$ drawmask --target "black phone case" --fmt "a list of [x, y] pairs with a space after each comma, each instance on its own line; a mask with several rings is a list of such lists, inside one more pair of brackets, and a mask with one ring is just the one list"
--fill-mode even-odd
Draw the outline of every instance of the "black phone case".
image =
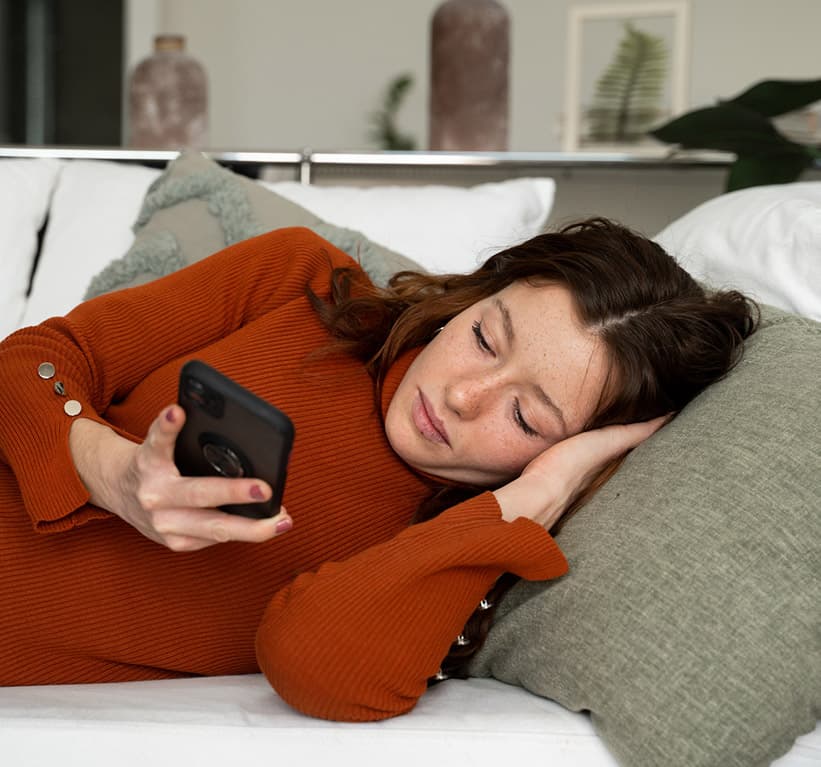
[[294, 436], [294, 426], [286, 414], [205, 363], [195, 360], [186, 363], [180, 372], [178, 401], [186, 413], [186, 422], [176, 441], [175, 463], [183, 476], [242, 476], [263, 479], [272, 487], [273, 495], [267, 502], [220, 506], [223, 511], [258, 519], [273, 516], [279, 512], [285, 485], [287, 467]]

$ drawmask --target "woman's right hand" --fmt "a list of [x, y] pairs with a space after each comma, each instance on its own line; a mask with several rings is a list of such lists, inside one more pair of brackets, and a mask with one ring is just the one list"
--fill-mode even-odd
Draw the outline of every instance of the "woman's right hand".
[[231, 479], [219, 477], [182, 477], [173, 460], [175, 442], [185, 420], [184, 411], [176, 404], [164, 409], [151, 425], [143, 443], [138, 445], [120, 436], [107, 426], [88, 419], [76, 419], [70, 431], [70, 449], [79, 474], [89, 492], [92, 503], [117, 515], [148, 538], [175, 551], [195, 551], [217, 543], [229, 541], [262, 542], [289, 531], [293, 524], [283, 506], [278, 515], [269, 519], [256, 520], [220, 511], [217, 506], [264, 501], [271, 497], [271, 489], [264, 481], [255, 479]]
[[531, 518], [549, 530], [568, 508], [608, 465], [651, 436], [669, 420], [671, 416], [661, 416], [650, 421], [608, 426], [580, 433], [556, 443], [532, 460], [517, 478], [494, 492], [500, 505], [504, 519], [511, 521], [519, 517]]

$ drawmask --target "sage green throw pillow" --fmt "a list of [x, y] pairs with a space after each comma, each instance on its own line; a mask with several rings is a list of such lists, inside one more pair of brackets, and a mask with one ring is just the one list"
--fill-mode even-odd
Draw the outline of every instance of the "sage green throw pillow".
[[138, 285], [172, 272], [237, 242], [277, 228], [289, 226], [306, 226], [357, 260], [377, 285], [384, 285], [393, 274], [403, 270], [424, 271], [414, 261], [369, 240], [357, 232], [329, 224], [311, 212], [256, 183], [221, 166], [200, 153], [188, 151], [178, 156], [149, 188], [134, 228], [136, 237], [132, 246], [123, 257], [113, 262], [93, 278], [84, 297], [87, 299], [109, 291]]
[[622, 469], [564, 528], [557, 539], [570, 562], [569, 575], [555, 581], [519, 583], [503, 601], [487, 643], [473, 663], [472, 673], [519, 685], [577, 711], [590, 711], [594, 726], [620, 764], [629, 767], [763, 767], [788, 751], [798, 736], [813, 729], [821, 713], [821, 324], [766, 308], [762, 329], [751, 339], [743, 361], [727, 378], [703, 393], [670, 424], [629, 456]]

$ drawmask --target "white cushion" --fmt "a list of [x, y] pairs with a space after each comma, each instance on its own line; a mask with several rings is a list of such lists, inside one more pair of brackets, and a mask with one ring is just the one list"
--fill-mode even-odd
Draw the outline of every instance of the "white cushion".
[[552, 206], [555, 192], [555, 182], [548, 178], [522, 178], [498, 183], [488, 183], [466, 188], [443, 185], [362, 187], [330, 187], [303, 185], [296, 182], [267, 183], [267, 187], [301, 205], [332, 224], [356, 230], [375, 242], [409, 257], [432, 273], [470, 272], [493, 253], [534, 236], [544, 228]]
[[673, 255], [695, 277], [713, 286], [738, 288], [762, 302], [821, 321], [821, 182], [799, 182], [789, 184], [755, 187], [726, 194], [702, 204], [665, 228], [655, 239]]
[[[436, 272], [470, 271], [495, 251], [532, 237], [544, 228], [553, 200], [555, 185], [552, 179], [519, 179], [467, 188], [443, 186], [390, 187], [312, 187], [293, 182], [263, 184], [334, 224], [353, 229]], [[66, 163], [55, 190], [41, 258], [22, 323], [32, 325], [50, 316], [63, 314], [81, 301], [92, 277], [127, 251], [134, 239], [132, 228], [149, 185], [161, 171], [110, 162], [77, 160]]]
[[78, 765], [93, 767], [194, 764], [203, 767], [240, 764], [244, 767], [266, 767], [270, 764], [347, 767], [415, 767], [420, 764], [483, 767], [496, 767], [501, 763], [524, 764], [539, 762], [577, 767], [616, 767], [616, 762], [593, 731], [589, 717], [562, 709], [559, 705], [515, 687], [486, 679], [450, 680], [431, 689], [408, 715], [372, 723], [342, 723], [309, 718], [289, 708], [271, 689], [261, 675], [170, 680], [151, 682], [9, 688], [0, 697], [0, 728], [4, 762], [15, 767], [41, 765]]
[[[184, 679], [146, 682], [5, 688], [0, 699], [0, 729], [4, 763], [20, 767], [47, 765], [80, 765], [92, 767], [195, 764], [204, 767], [238, 763], [246, 767], [267, 766], [273, 763], [343, 767], [415, 767], [419, 764], [488, 767], [510, 764], [571, 765], [575, 767], [616, 767], [616, 762], [594, 731], [589, 716], [564, 709], [556, 703], [491, 679], [450, 680], [429, 690], [408, 715], [373, 723], [340, 723], [308, 718], [287, 707], [259, 674], [242, 676]], [[815, 731], [799, 737], [789, 753], [776, 761], [771, 767], [817, 767], [821, 753], [821, 724]]]
[[0, 161], [0, 263], [2, 267], [2, 276], [0, 280], [0, 338], [4, 337], [20, 324], [26, 300], [26, 296], [37, 250], [37, 237], [45, 219], [50, 197], [61, 165], [59, 161], [47, 159], [18, 160], [7, 159]]
[[148, 186], [159, 174], [160, 170], [111, 162], [71, 160], [65, 164], [54, 193], [41, 254], [23, 321], [25, 325], [35, 324], [51, 316], [64, 314], [81, 301], [91, 278], [110, 262], [124, 254], [134, 239], [132, 229]]

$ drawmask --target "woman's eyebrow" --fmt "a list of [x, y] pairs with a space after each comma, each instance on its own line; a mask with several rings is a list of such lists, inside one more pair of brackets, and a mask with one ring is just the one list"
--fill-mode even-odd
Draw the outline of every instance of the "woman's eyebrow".
[[[510, 312], [505, 303], [500, 298], [496, 297], [492, 300], [494, 305], [499, 312], [502, 319], [503, 331], [509, 346], [513, 347], [515, 340], [515, 333]], [[547, 407], [556, 415], [562, 427], [565, 437], [569, 434], [567, 424], [562, 411], [554, 401], [544, 390], [540, 385], [534, 383], [533, 388], [537, 396], [542, 402]]]
[[496, 296], [493, 301], [503, 320], [503, 328], [507, 341], [508, 345], [513, 345], [515, 340], [515, 334], [510, 313], [507, 307], [501, 299]]

